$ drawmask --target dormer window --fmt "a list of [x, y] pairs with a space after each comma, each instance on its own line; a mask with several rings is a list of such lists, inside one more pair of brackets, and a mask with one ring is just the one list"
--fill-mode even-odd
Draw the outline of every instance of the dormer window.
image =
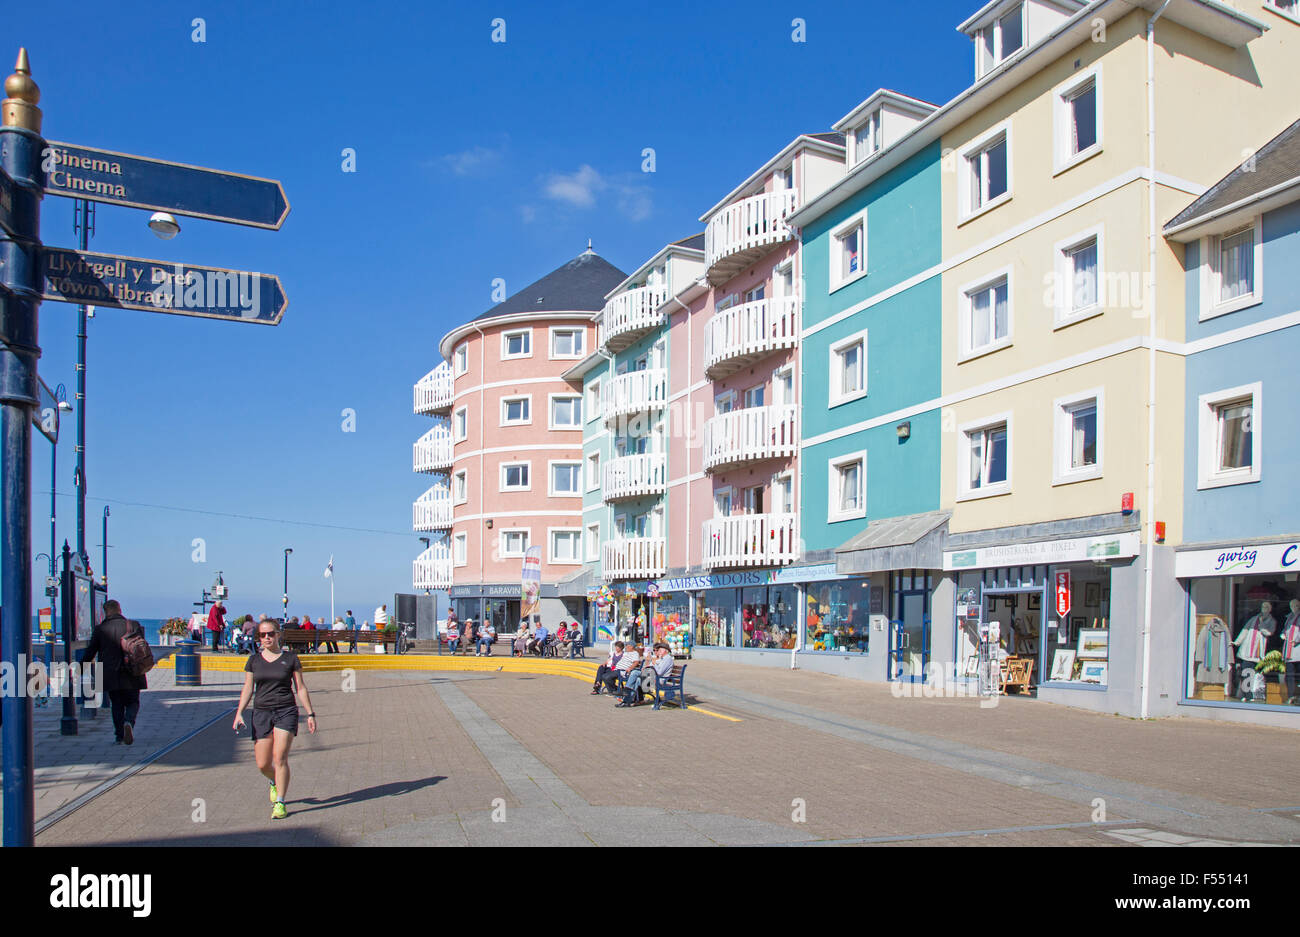
[[877, 110], [872, 113], [864, 124], [854, 131], [854, 164], [860, 163], [880, 150], [882, 146], [881, 111]]
[[774, 187], [776, 191], [789, 191], [794, 189], [793, 174], [793, 165], [791, 165], [776, 171], [774, 179]]
[[1024, 46], [1023, 4], [1018, 4], [978, 32], [976, 38], [977, 62], [977, 78], [981, 78]]

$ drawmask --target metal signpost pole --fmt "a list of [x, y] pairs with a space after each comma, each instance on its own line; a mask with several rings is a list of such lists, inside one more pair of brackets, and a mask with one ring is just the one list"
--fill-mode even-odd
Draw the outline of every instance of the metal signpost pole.
[[[7, 230], [0, 233], [0, 419], [0, 434], [3, 438], [3, 462], [0, 473], [4, 518], [0, 572], [4, 592], [0, 609], [0, 636], [5, 664], [22, 674], [31, 652], [30, 624], [31, 620], [31, 409], [39, 403], [37, 368], [40, 261], [39, 207], [42, 194], [40, 158], [43, 146], [38, 87], [31, 77], [26, 49], [20, 50], [14, 73], [5, 80], [5, 98], [0, 107], [0, 165], [13, 184], [8, 190]], [[34, 754], [32, 699], [24, 694], [6, 694], [0, 702], [0, 755], [3, 783], [3, 845], [30, 846], [34, 840], [32, 773]]]
[[[77, 434], [76, 443], [77, 465], [76, 471], [77, 505], [77, 551], [85, 565], [90, 565], [85, 538], [87, 484], [85, 458], [86, 432], [86, 405], [87, 333], [88, 309], [85, 304], [78, 304], [79, 319], [77, 340], [78, 358], [76, 366], [77, 378]], [[74, 203], [74, 229], [79, 236], [79, 247], [83, 252], [87, 250], [89, 237], [94, 223], [94, 205], [85, 199], [76, 199]]]

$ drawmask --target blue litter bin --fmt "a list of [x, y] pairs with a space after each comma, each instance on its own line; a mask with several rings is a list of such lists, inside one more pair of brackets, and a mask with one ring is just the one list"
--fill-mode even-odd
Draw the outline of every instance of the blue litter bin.
[[173, 657], [175, 664], [175, 685], [179, 687], [196, 687], [201, 686], [201, 665], [200, 658], [196, 651], [199, 643], [191, 640], [180, 641]]

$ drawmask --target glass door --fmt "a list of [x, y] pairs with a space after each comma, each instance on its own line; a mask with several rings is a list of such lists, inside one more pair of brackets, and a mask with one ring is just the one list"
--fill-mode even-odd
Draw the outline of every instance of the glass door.
[[898, 592], [898, 615], [891, 623], [889, 674], [890, 679], [909, 682], [924, 682], [929, 662], [930, 644], [930, 618], [928, 612], [928, 591], [910, 590]]

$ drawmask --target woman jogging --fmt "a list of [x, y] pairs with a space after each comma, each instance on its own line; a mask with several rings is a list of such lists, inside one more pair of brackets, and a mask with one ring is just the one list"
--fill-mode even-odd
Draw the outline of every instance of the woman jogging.
[[259, 621], [257, 632], [260, 649], [252, 654], [245, 668], [247, 673], [233, 725], [236, 732], [244, 725], [243, 712], [251, 698], [253, 703], [252, 730], [257, 767], [270, 781], [269, 797], [273, 804], [272, 819], [284, 819], [287, 814], [284, 802], [290, 779], [288, 753], [298, 728], [299, 710], [294, 693], [307, 715], [309, 732], [316, 732], [316, 720], [302, 673], [301, 663], [295, 652], [280, 647], [278, 624], [272, 620]]

